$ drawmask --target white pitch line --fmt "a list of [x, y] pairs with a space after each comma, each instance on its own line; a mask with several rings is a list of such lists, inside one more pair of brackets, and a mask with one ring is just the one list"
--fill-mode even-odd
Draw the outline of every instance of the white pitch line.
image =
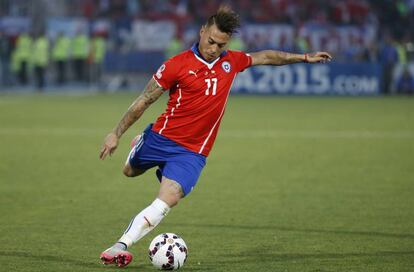
[[[393, 131], [345, 130], [263, 130], [226, 130], [219, 131], [218, 136], [224, 138], [249, 138], [253, 139], [284, 138], [315, 139], [414, 139], [414, 131]], [[4, 128], [0, 128], [0, 135], [21, 136], [75, 136], [105, 136], [108, 130], [95, 128], [11, 128]]]

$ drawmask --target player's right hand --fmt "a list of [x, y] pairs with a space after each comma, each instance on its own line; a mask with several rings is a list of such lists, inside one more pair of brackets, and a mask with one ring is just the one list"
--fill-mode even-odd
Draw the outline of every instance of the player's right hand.
[[105, 158], [109, 153], [110, 157], [114, 152], [116, 149], [118, 145], [119, 139], [117, 135], [115, 133], [111, 132], [106, 137], [103, 144], [102, 148], [100, 152], [100, 156], [99, 156], [101, 160], [104, 160]]

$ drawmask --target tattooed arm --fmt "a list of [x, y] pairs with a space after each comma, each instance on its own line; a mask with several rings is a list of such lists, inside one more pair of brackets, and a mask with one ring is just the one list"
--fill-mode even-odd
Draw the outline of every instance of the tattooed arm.
[[100, 154], [100, 159], [104, 159], [108, 154], [112, 155], [118, 145], [119, 140], [126, 130], [139, 119], [147, 108], [163, 94], [164, 89], [158, 85], [156, 81], [152, 78], [148, 83], [141, 95], [135, 100], [129, 108], [113, 131], [107, 135], [104, 141]]
[[259, 51], [260, 52], [250, 53], [252, 60], [252, 66], [259, 65], [283, 65], [296, 63], [300, 62], [315, 63], [330, 61], [332, 58], [330, 54], [325, 52], [318, 52], [310, 54], [295, 54], [279, 51], [269, 50]]

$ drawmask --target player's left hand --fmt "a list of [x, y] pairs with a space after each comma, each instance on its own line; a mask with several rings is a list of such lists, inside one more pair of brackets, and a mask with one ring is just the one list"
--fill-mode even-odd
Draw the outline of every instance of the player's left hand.
[[332, 60], [332, 57], [329, 53], [325, 52], [317, 52], [315, 53], [307, 54], [307, 56], [306, 58], [308, 63], [324, 63], [328, 62]]
[[105, 158], [108, 154], [111, 156], [117, 147], [118, 145], [119, 140], [116, 134], [112, 132], [106, 136], [102, 148], [100, 152], [100, 159], [102, 160], [106, 159]]

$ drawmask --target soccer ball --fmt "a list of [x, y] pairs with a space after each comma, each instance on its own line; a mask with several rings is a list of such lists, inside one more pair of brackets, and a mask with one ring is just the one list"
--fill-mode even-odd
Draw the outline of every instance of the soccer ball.
[[183, 266], [187, 258], [188, 250], [186, 244], [183, 239], [179, 236], [173, 233], [163, 233], [154, 238], [151, 243], [149, 247], [149, 257], [153, 265], [157, 268], [163, 270], [174, 270], [178, 269]]

